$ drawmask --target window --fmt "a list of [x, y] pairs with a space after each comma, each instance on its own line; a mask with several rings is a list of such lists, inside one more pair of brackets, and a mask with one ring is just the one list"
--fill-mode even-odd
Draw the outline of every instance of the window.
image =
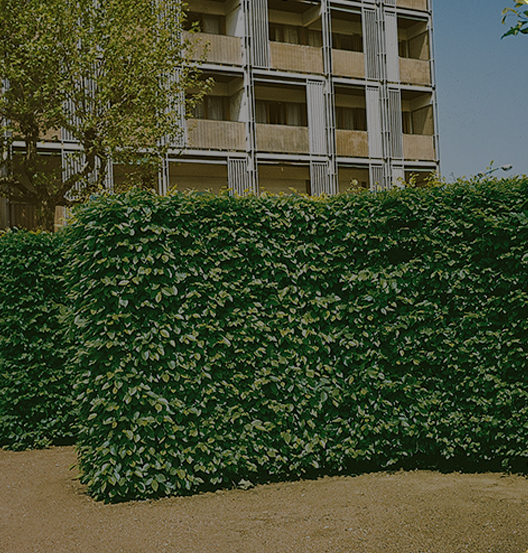
[[185, 26], [186, 30], [189, 30], [193, 25], [197, 25], [201, 32], [218, 35], [225, 35], [226, 33], [225, 17], [220, 15], [210, 14], [205, 14], [193, 12], [189, 12], [187, 18]]
[[195, 106], [193, 112], [193, 118], [198, 119], [225, 121], [229, 121], [229, 98], [221, 96], [206, 96], [204, 100]]
[[359, 52], [363, 52], [363, 43], [362, 36], [358, 34], [347, 35], [347, 34], [334, 33], [332, 36], [333, 44], [333, 48], [339, 50], [343, 50]]
[[256, 100], [256, 123], [296, 126], [307, 126], [307, 114], [305, 105], [297, 103]]
[[313, 30], [300, 27], [278, 24], [270, 24], [270, 41], [309, 46], [318, 47], [322, 47], [322, 35], [320, 31]]
[[348, 130], [367, 131], [367, 122], [366, 109], [362, 107], [342, 107], [336, 106], [336, 129]]

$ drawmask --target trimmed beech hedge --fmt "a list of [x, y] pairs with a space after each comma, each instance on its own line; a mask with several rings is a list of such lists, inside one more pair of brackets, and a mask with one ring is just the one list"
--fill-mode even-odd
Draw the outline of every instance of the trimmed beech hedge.
[[60, 316], [65, 299], [64, 280], [62, 275], [63, 265], [62, 238], [58, 235], [14, 230], [0, 235], [0, 447], [15, 449], [26, 449], [46, 446], [52, 443], [73, 443], [74, 437], [73, 425], [74, 421], [71, 370], [66, 367], [69, 355], [64, 329]]
[[322, 200], [298, 196], [233, 198], [226, 196], [176, 194], [166, 199], [135, 191], [125, 195], [100, 198], [80, 208], [69, 230], [68, 283], [73, 308], [72, 335], [76, 337], [80, 420], [79, 450], [83, 481], [95, 498], [111, 501], [189, 493], [231, 485], [386, 467], [505, 468], [527, 471], [528, 391], [528, 182], [514, 179], [373, 194], [343, 195]]

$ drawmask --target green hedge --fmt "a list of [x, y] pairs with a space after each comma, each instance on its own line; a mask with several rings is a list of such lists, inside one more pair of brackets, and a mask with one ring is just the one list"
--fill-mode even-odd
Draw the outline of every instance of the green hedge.
[[52, 443], [72, 443], [74, 439], [73, 422], [74, 424], [71, 370], [66, 368], [69, 354], [64, 335], [64, 328], [60, 318], [65, 298], [63, 272], [62, 241], [60, 235], [14, 230], [0, 235], [0, 448], [23, 449], [46, 446]]
[[158, 197], [138, 192], [98, 199], [80, 209], [69, 234], [69, 283], [78, 348], [80, 419], [79, 453], [83, 479], [93, 497], [109, 501], [187, 493], [236, 484], [388, 467], [453, 467], [527, 469], [528, 377], [526, 369], [528, 296], [528, 194], [525, 180], [507, 180], [373, 194], [345, 195], [324, 199], [285, 197], [236, 198], [208, 195]]

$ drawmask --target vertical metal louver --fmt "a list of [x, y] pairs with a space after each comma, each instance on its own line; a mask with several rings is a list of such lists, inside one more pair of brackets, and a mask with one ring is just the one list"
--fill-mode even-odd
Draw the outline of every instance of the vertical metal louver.
[[[72, 94], [66, 100], [64, 104], [65, 113], [71, 124], [75, 128], [80, 129], [82, 126], [82, 119], [78, 112], [81, 112], [86, 117], [94, 114], [96, 109], [97, 83], [97, 78], [102, 74], [102, 63], [96, 61], [91, 66], [89, 72], [79, 78], [72, 86]], [[71, 132], [65, 129], [61, 130], [62, 141], [73, 142], [78, 142]], [[73, 100], [75, 95], [78, 99], [78, 104]]]
[[327, 75], [331, 75], [333, 70], [332, 53], [332, 47], [333, 43], [332, 36], [332, 24], [331, 9], [329, 4], [329, 0], [321, 0], [319, 12], [321, 17], [322, 39], [322, 49], [324, 73]]
[[[177, 120], [179, 132], [174, 137], [172, 143], [167, 145], [177, 148], [184, 148], [187, 143], [187, 123], [186, 118], [185, 95], [184, 91], [179, 89], [178, 85], [181, 78], [181, 69], [176, 69], [176, 70], [163, 77], [166, 81], [167, 87], [170, 89], [176, 88], [178, 91], [175, 97], [171, 101], [171, 105], [167, 106], [167, 113], [170, 118], [173, 112]], [[167, 143], [168, 139], [166, 137], [163, 142]]]
[[105, 180], [105, 189], [110, 192], [114, 192], [114, 164], [112, 160], [113, 159], [108, 158], [107, 161]]
[[385, 175], [384, 166], [380, 164], [371, 164], [369, 170], [370, 190], [376, 191], [385, 189]]
[[[0, 170], [0, 176], [6, 176], [8, 173], [8, 165], [12, 158], [11, 146], [8, 147], [10, 148], [3, 151], [3, 157], [1, 161]], [[9, 123], [9, 120], [4, 118], [0, 118], [0, 124], [6, 128], [3, 132], [3, 139], [6, 143], [11, 136], [11, 132], [6, 129]], [[0, 82], [0, 98], [9, 88], [10, 84], [7, 79], [2, 79]]]
[[[86, 158], [83, 152], [79, 151], [71, 151], [61, 150], [62, 174], [63, 182], [82, 172], [86, 162]], [[95, 168], [87, 180], [77, 182], [66, 195], [69, 200], [75, 200], [87, 184], [95, 184], [100, 177], [101, 165], [97, 158]], [[106, 171], [104, 183], [105, 190], [112, 192], [114, 191], [113, 162], [108, 158], [106, 166]]]
[[250, 16], [250, 26], [251, 52], [252, 64], [256, 67], [268, 68], [270, 64], [269, 43], [268, 8], [268, 4], [267, 0], [252, 0], [249, 4]]
[[326, 111], [325, 106], [324, 83], [321, 81], [307, 81], [307, 96], [310, 152], [316, 154], [327, 154], [326, 131]]
[[[80, 119], [76, 112], [76, 107], [75, 103], [71, 97], [65, 101], [64, 106], [66, 115], [70, 122], [73, 127], [80, 127]], [[77, 142], [77, 140], [73, 134], [67, 129], [63, 128], [61, 131], [61, 135], [62, 141], [67, 142]], [[75, 85], [78, 87], [84, 86], [82, 82]]]
[[245, 195], [249, 193], [255, 193], [255, 189], [253, 184], [253, 180], [249, 168], [248, 158], [228, 158], [228, 184], [230, 189], [235, 193], [239, 195]]
[[396, 6], [396, 0], [385, 0], [385, 4], [391, 6]]
[[165, 156], [159, 169], [158, 174], [158, 193], [161, 195], [166, 195], [169, 189], [170, 185], [169, 162], [167, 156]]
[[[183, 90], [179, 90], [179, 85], [182, 74], [181, 68], [176, 68], [161, 76], [161, 78], [168, 90], [177, 90], [177, 94], [171, 98], [171, 105], [167, 106], [166, 115], [175, 114], [180, 132], [174, 138], [172, 144], [167, 144], [168, 140], [165, 138], [163, 144], [172, 146], [178, 148], [183, 148], [186, 144], [186, 134], [187, 128], [186, 123], [185, 94]], [[172, 2], [163, 2], [156, 0], [156, 5], [158, 24], [161, 28], [171, 28], [171, 22], [178, 20], [181, 14], [182, 6], [180, 1], [176, 0]], [[171, 32], [170, 39], [171, 47], [183, 49], [184, 45], [183, 33], [179, 27], [173, 32]], [[164, 178], [160, 173], [160, 194], [162, 189], [161, 182]]]
[[368, 129], [369, 149], [369, 153], [370, 157], [379, 158], [383, 157], [382, 121], [381, 118], [381, 98], [379, 86], [368, 85], [366, 88], [367, 124]]
[[[70, 152], [63, 150], [61, 151], [62, 173], [63, 182], [64, 182], [81, 172], [85, 163], [85, 157], [83, 153], [79, 152]], [[76, 183], [66, 194], [66, 198], [70, 200], [75, 200], [81, 189], [80, 183]]]
[[363, 35], [365, 58], [365, 65], [366, 77], [372, 79], [379, 79], [379, 73], [378, 30], [376, 9], [372, 8], [363, 8], [362, 13], [364, 31]]
[[330, 0], [321, 0], [320, 11], [323, 39], [323, 61], [325, 80], [320, 82], [318, 94], [322, 93], [322, 97], [317, 101], [322, 103], [323, 112], [319, 117], [324, 126], [320, 136], [315, 136], [314, 131], [319, 125], [314, 125], [310, 137], [311, 153], [316, 154], [326, 154], [327, 158], [325, 162], [327, 166], [325, 179], [326, 194], [337, 194], [337, 171], [336, 148], [335, 119], [333, 71], [333, 44], [331, 6]]
[[[175, 105], [170, 107], [176, 111], [178, 120], [180, 132], [176, 138], [174, 147], [184, 148], [187, 143], [186, 103], [184, 90], [182, 88], [178, 91], [177, 98], [174, 99]], [[176, 21], [178, 21], [182, 13], [182, 5], [180, 0], [178, 0], [173, 4], [169, 3], [168, 10], [170, 12], [162, 14]], [[168, 82], [171, 87], [180, 83], [182, 76], [182, 70], [177, 68], [168, 75]], [[183, 33], [181, 32], [181, 28], [178, 27], [177, 33], [172, 38], [172, 44], [178, 46], [183, 49], [184, 45]], [[167, 184], [168, 182], [168, 161], [163, 161], [167, 168]]]
[[324, 194], [333, 194], [329, 172], [329, 166], [328, 162], [318, 162], [312, 161], [310, 164], [311, 192], [311, 196], [318, 196]]
[[401, 101], [401, 91], [397, 89], [388, 88], [388, 116], [390, 135], [390, 143], [391, 157], [400, 159], [403, 158], [403, 145], [402, 124]]
[[381, 3], [376, 7], [377, 36], [377, 48], [378, 70], [378, 80], [385, 81], [386, 79], [386, 53], [385, 30], [385, 11]]
[[403, 166], [401, 165], [394, 165], [393, 163], [392, 168], [392, 186], [399, 187], [403, 187], [403, 184], [405, 180], [405, 171]]
[[398, 83], [400, 78], [399, 69], [398, 38], [397, 19], [396, 13], [385, 11], [385, 38], [386, 60], [386, 76], [388, 81]]

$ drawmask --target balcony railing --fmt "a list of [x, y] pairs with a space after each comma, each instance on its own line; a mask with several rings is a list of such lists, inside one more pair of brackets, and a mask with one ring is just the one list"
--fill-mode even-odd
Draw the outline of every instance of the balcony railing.
[[365, 63], [364, 54], [360, 52], [341, 50], [333, 50], [332, 56], [333, 58], [333, 74], [339, 76], [363, 78], [365, 77]]
[[336, 130], [336, 150], [338, 156], [357, 157], [369, 157], [368, 138], [368, 133], [365, 131], [343, 130]]
[[310, 73], [323, 74], [323, 68], [322, 49], [316, 47], [274, 42], [270, 42], [271, 66], [272, 68], [290, 71], [295, 71], [305, 73]]
[[407, 160], [435, 161], [435, 157], [434, 140], [433, 136], [425, 135], [415, 135], [403, 134], [403, 144], [404, 158]]
[[420, 11], [428, 11], [428, 0], [397, 0], [397, 6], [400, 7], [412, 9]]
[[244, 123], [227, 121], [197, 120], [191, 120], [188, 124], [188, 144], [189, 148], [219, 150], [238, 151], [245, 150], [245, 128]]
[[310, 149], [309, 144], [309, 135], [307, 127], [301, 127], [281, 125], [261, 124], [256, 124], [257, 149], [261, 151], [269, 152], [304, 153], [309, 153]]
[[194, 49], [193, 58], [198, 59], [202, 56], [206, 46], [208, 50], [207, 57], [207, 63], [215, 63], [229, 65], [242, 65], [242, 46], [241, 39], [237, 37], [210, 34], [206, 33], [192, 34], [184, 31], [183, 36], [184, 40], [190, 40], [197, 43]]
[[431, 71], [431, 66], [429, 60], [422, 60], [407, 58], [400, 58], [400, 81], [407, 84], [430, 85], [432, 84]]

